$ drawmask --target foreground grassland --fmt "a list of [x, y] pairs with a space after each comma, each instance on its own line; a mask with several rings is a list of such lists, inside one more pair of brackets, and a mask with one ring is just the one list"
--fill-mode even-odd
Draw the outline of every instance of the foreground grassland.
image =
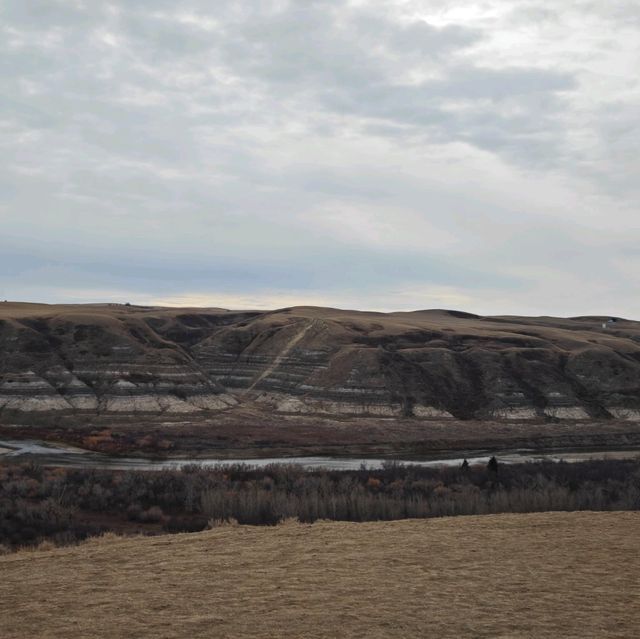
[[367, 523], [286, 524], [275, 527], [226, 527], [207, 532], [150, 538], [94, 540], [80, 546], [43, 552], [24, 552], [0, 558], [0, 634], [4, 639], [58, 637], [66, 639], [114, 638], [307, 637], [637, 637], [640, 624], [640, 555], [638, 548], [640, 513], [578, 513], [501, 515]]

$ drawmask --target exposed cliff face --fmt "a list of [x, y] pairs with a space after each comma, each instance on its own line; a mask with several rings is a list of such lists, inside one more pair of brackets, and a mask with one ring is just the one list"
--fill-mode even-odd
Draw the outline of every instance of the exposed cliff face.
[[103, 412], [130, 413], [192, 412], [223, 409], [235, 404], [235, 400], [203, 373], [184, 348], [162, 337], [144, 320], [139, 318], [135, 312], [118, 313], [113, 307], [73, 307], [50, 313], [45, 305], [39, 314], [36, 309], [26, 305], [26, 314], [5, 312], [0, 324], [0, 407], [6, 410], [37, 411], [83, 410]]
[[271, 312], [234, 312], [215, 309], [164, 309], [118, 306], [51, 306], [0, 303], [0, 411], [78, 411], [128, 413], [207, 413], [246, 403], [281, 412], [428, 418], [483, 418], [528, 419], [550, 417], [576, 419], [599, 418], [640, 419], [640, 323], [620, 320], [603, 329], [603, 318], [556, 319], [552, 318], [481, 317], [450, 311], [380, 314], [302, 307]]

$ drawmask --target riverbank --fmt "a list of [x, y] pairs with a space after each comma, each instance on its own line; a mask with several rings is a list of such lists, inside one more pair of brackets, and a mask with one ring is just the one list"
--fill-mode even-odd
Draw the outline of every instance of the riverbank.
[[459, 457], [469, 451], [557, 450], [622, 450], [640, 446], [640, 423], [620, 420], [586, 421], [479, 421], [360, 418], [331, 419], [307, 416], [286, 416], [260, 415], [248, 412], [218, 415], [215, 419], [157, 418], [141, 416], [136, 419], [102, 415], [83, 416], [75, 415], [54, 419], [49, 416], [29, 416], [28, 421], [0, 423], [0, 440], [30, 439], [70, 445], [97, 452], [129, 457], [140, 456], [173, 459], [217, 458], [224, 459], [251, 459], [281, 457], [340, 456], [380, 458], [422, 458], [452, 455]]
[[500, 462], [509, 464], [545, 461], [560, 462], [577, 462], [591, 460], [640, 459], [640, 447], [617, 450], [604, 450], [595, 448], [587, 450], [565, 449], [541, 450], [474, 450], [456, 451], [419, 457], [405, 457], [397, 456], [390, 458], [335, 456], [299, 456], [227, 458], [219, 457], [185, 457], [154, 458], [141, 456], [133, 457], [106, 454], [61, 444], [35, 440], [0, 440], [0, 461], [20, 463], [30, 461], [49, 467], [86, 468], [121, 470], [152, 470], [179, 469], [193, 464], [204, 467], [229, 466], [241, 464], [262, 468], [275, 464], [295, 464], [307, 470], [317, 469], [336, 470], [357, 470], [363, 466], [372, 469], [380, 469], [390, 462], [421, 467], [459, 467], [465, 459], [469, 464], [486, 464], [491, 456], [497, 455]]

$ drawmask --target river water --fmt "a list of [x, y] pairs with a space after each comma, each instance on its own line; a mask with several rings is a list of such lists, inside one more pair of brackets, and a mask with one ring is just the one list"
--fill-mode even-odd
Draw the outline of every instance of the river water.
[[141, 457], [116, 457], [63, 445], [57, 445], [35, 440], [0, 440], [0, 460], [26, 461], [32, 460], [46, 466], [124, 470], [149, 470], [178, 469], [191, 463], [206, 467], [246, 464], [255, 467], [263, 467], [273, 464], [296, 464], [306, 469], [357, 470], [363, 465], [371, 469], [379, 468], [390, 461], [427, 467], [442, 466], [459, 466], [465, 457], [470, 464], [486, 464], [493, 453], [501, 463], [519, 463], [545, 460], [574, 462], [591, 459], [640, 459], [640, 449], [626, 450], [592, 450], [588, 451], [566, 450], [556, 450], [543, 452], [530, 450], [507, 450], [494, 453], [490, 451], [457, 451], [451, 456], [441, 455], [428, 458], [374, 458], [321, 456], [232, 459], [203, 458], [158, 460]]

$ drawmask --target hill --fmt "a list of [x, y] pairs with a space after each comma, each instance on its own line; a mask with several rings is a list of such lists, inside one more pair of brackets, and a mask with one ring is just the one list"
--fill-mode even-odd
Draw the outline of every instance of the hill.
[[640, 528], [638, 513], [591, 513], [585, 512], [469, 517], [354, 524], [346, 523], [287, 524], [275, 527], [229, 527], [188, 535], [94, 541], [72, 548], [0, 557], [0, 615], [3, 639], [35, 637], [101, 639], [130, 636], [168, 639], [210, 637], [447, 637], [635, 637], [640, 623], [638, 576], [640, 561], [636, 542]]
[[482, 317], [457, 311], [437, 310], [390, 313], [362, 312], [327, 308], [299, 307], [268, 311], [140, 307], [114, 304], [53, 305], [0, 302], [0, 409], [6, 413], [84, 413], [123, 415], [205, 415], [244, 406], [285, 415], [408, 417], [419, 419], [574, 419], [640, 419], [640, 323], [621, 319], [607, 323], [607, 317], [552, 318]]

